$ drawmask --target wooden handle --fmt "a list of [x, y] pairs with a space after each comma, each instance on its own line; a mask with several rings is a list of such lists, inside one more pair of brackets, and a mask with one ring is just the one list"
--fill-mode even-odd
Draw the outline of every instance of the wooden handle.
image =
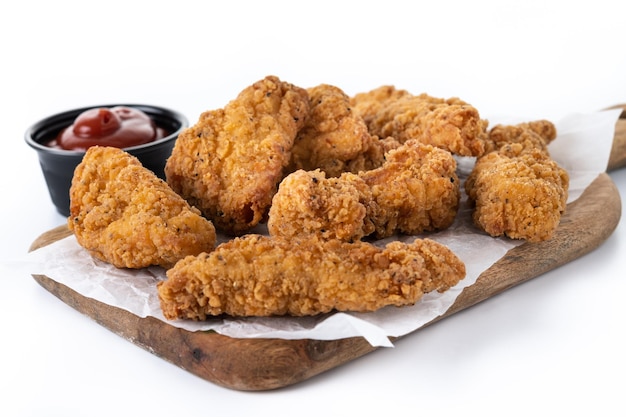
[[607, 108], [610, 109], [616, 109], [618, 108], [623, 110], [619, 118], [616, 123], [614, 138], [613, 144], [607, 168], [607, 171], [618, 169], [626, 166], [626, 104], [620, 104]]

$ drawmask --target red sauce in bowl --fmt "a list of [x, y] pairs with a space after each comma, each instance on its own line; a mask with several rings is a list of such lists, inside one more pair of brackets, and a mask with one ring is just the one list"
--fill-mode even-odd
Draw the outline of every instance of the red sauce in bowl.
[[61, 131], [57, 137], [47, 145], [49, 146], [69, 150], [80, 151], [96, 145], [124, 148], [140, 145], [154, 141], [165, 136], [163, 129], [158, 128], [149, 116], [140, 110], [124, 106], [117, 106], [110, 108], [95, 108], [87, 110], [79, 115], [70, 126]]

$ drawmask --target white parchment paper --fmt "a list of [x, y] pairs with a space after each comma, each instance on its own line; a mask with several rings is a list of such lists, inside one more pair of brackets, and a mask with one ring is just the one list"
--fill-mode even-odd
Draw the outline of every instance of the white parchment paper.
[[[473, 284], [480, 274], [505, 255], [508, 250], [524, 242], [503, 238], [492, 238], [482, 233], [472, 225], [471, 211], [465, 206], [465, 197], [455, 222], [448, 230], [427, 236], [448, 246], [466, 263], [467, 275], [458, 285], [443, 293], [429, 293], [413, 306], [400, 308], [388, 307], [372, 313], [333, 313], [318, 317], [297, 318], [287, 317], [257, 318], [218, 318], [200, 322], [178, 320], [169, 322], [162, 316], [156, 290], [156, 282], [165, 279], [165, 271], [158, 267], [136, 270], [122, 270], [92, 258], [71, 236], [28, 254], [23, 259], [12, 261], [9, 266], [13, 270], [17, 268], [29, 274], [42, 274], [73, 289], [83, 295], [128, 311], [140, 317], [152, 316], [173, 325], [193, 331], [213, 331], [236, 338], [269, 338], [330, 340], [361, 336], [374, 346], [393, 346], [388, 337], [398, 337], [414, 331], [447, 311], [464, 288]], [[584, 190], [598, 175], [606, 170], [613, 139], [615, 124], [622, 110], [609, 110], [588, 114], [573, 114], [556, 123], [558, 136], [550, 146], [551, 155], [570, 175], [569, 203], [576, 200]], [[459, 174], [462, 179], [471, 170], [473, 159], [459, 159]], [[491, 124], [520, 122], [525, 120], [515, 118], [491, 119]], [[383, 245], [391, 239], [376, 243]], [[407, 242], [415, 237], [406, 237]]]

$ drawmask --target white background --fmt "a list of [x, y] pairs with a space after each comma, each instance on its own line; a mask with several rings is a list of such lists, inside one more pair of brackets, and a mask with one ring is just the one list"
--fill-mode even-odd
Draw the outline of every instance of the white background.
[[[0, 103], [3, 153], [0, 165], [1, 203], [1, 260], [21, 256], [38, 235], [66, 221], [52, 207], [34, 151], [25, 145], [22, 135], [29, 125], [53, 113], [77, 107], [117, 102], [135, 102], [166, 106], [183, 112], [193, 124], [202, 111], [222, 106], [246, 86], [270, 73], [304, 88], [328, 82], [351, 94], [387, 84], [440, 97], [458, 96], [476, 106], [483, 115], [509, 115], [557, 120], [568, 113], [594, 111], [626, 101], [626, 25], [619, 1], [572, 2], [568, 1], [443, 1], [413, 4], [404, 1], [226, 2], [193, 2], [183, 0], [142, 2], [31, 1], [3, 2], [0, 8]], [[219, 415], [334, 415], [344, 408], [349, 415], [395, 415], [405, 412], [434, 415], [624, 415], [623, 379], [626, 369], [624, 333], [626, 228], [623, 223], [599, 249], [573, 262], [398, 341], [395, 348], [383, 349], [290, 388], [254, 394], [229, 390], [200, 379], [131, 344], [68, 307], [40, 287], [30, 276], [2, 269], [0, 279], [0, 414], [4, 416]], [[610, 173], [623, 196], [626, 191], [626, 168]]]

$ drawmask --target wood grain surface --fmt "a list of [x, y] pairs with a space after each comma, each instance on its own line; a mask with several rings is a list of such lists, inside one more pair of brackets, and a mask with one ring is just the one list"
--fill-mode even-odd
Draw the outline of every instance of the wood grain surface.
[[[192, 332], [177, 328], [154, 318], [141, 318], [121, 309], [87, 298], [43, 275], [32, 275], [39, 284], [67, 304], [118, 335], [160, 357], [208, 381], [231, 389], [252, 391], [276, 389], [300, 382], [362, 356], [376, 349], [363, 338], [349, 338], [335, 341], [266, 339], [237, 339], [210, 332]], [[446, 313], [432, 321], [429, 325], [582, 256], [596, 248], [610, 236], [619, 222], [621, 214], [621, 199], [617, 189], [607, 174], [601, 174], [579, 199], [569, 205], [553, 238], [541, 243], [525, 243], [512, 249], [502, 258], [479, 276], [475, 284], [465, 289]], [[625, 109], [616, 126], [615, 138], [608, 170], [626, 166], [626, 106], [618, 105]], [[68, 227], [62, 226], [42, 234], [31, 246], [31, 251], [47, 245], [69, 235]]]

